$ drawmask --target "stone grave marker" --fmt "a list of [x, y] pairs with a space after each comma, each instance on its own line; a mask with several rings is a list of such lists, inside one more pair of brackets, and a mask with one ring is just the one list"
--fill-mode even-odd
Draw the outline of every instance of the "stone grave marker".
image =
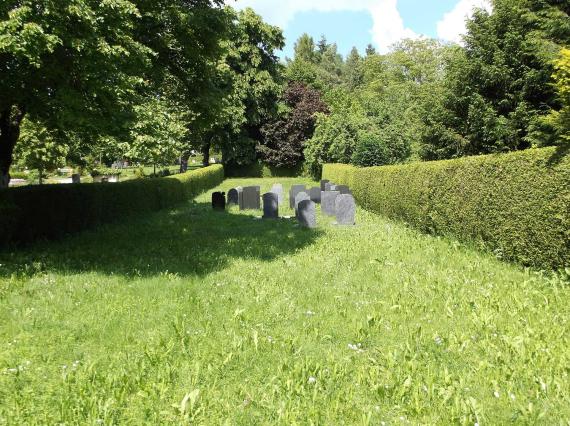
[[278, 208], [279, 210], [279, 201], [278, 196], [275, 192], [270, 192], [263, 195], [263, 219], [278, 219], [279, 217]]
[[81, 178], [80, 174], [73, 174], [71, 179], [73, 184], [77, 184], [81, 183]]
[[331, 188], [334, 184], [335, 183], [328, 182], [324, 185], [325, 187], [324, 191], [329, 191], [333, 190]]
[[225, 193], [221, 192], [214, 192], [212, 195], [212, 206], [214, 210], [218, 210], [222, 211], [225, 210], [226, 204], [226, 200]]
[[328, 180], [321, 180], [320, 183], [320, 187], [321, 191], [325, 191], [325, 185], [326, 183], [330, 183], [330, 181]]
[[330, 216], [335, 216], [336, 212], [336, 198], [341, 194], [337, 191], [322, 191], [321, 209], [323, 214]]
[[290, 208], [295, 208], [295, 200], [297, 195], [301, 192], [305, 192], [307, 190], [306, 189], [305, 185], [293, 185], [290, 190], [289, 193], [289, 198]]
[[341, 195], [346, 194], [352, 194], [351, 190], [350, 189], [347, 185], [337, 185], [335, 189], [341, 193]]
[[321, 191], [320, 187], [314, 187], [310, 189], [309, 194], [310, 198], [314, 203], [319, 204], [321, 203]]
[[258, 210], [261, 208], [260, 197], [260, 187], [256, 186], [243, 187], [242, 198], [242, 202], [240, 206], [240, 210]]
[[316, 228], [317, 224], [316, 215], [316, 205], [314, 201], [308, 200], [304, 200], [299, 202], [298, 209], [298, 215], [297, 215], [300, 226], [310, 228]]
[[356, 204], [353, 196], [349, 194], [342, 194], [337, 197], [335, 203], [336, 217], [338, 225], [355, 225]]
[[270, 192], [274, 193], [278, 195], [278, 199], [279, 205], [282, 205], [284, 201], [284, 192], [283, 185], [281, 184], [274, 184], [271, 189]]
[[231, 188], [227, 195], [227, 204], [230, 205], [239, 205], [240, 196], [238, 188]]
[[295, 214], [297, 217], [298, 210], [298, 206], [301, 201], [310, 200], [310, 198], [309, 196], [305, 191], [298, 193], [295, 198], [295, 206], [294, 204], [295, 210]]

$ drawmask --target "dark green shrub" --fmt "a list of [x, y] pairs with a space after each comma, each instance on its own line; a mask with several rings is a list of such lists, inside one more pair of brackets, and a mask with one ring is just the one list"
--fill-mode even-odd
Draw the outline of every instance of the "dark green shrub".
[[290, 168], [269, 166], [261, 162], [256, 162], [251, 164], [238, 166], [234, 165], [225, 167], [225, 174], [227, 178], [261, 178], [284, 177], [298, 177], [306, 174], [304, 164], [300, 163], [295, 167]]
[[113, 184], [52, 185], [13, 188], [0, 191], [0, 223], [10, 223], [9, 229], [0, 228], [1, 233], [0, 240], [4, 245], [7, 241], [18, 242], [28, 242], [43, 238], [53, 239], [101, 224], [111, 222], [133, 214], [154, 211], [175, 205], [195, 196], [221, 183], [224, 178], [223, 168], [220, 164], [187, 173], [159, 179], [135, 180]]
[[463, 240], [476, 241], [502, 258], [537, 268], [557, 269], [570, 265], [570, 158], [552, 148], [528, 150], [509, 154], [471, 157], [454, 160], [381, 167], [361, 168], [345, 165], [324, 165], [323, 178], [342, 184], [350, 185], [358, 202], [364, 207], [393, 219], [402, 220], [423, 231], [453, 236]]

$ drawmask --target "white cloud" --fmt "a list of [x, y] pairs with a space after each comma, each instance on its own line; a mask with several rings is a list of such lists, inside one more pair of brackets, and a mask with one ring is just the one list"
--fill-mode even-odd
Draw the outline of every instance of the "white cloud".
[[440, 39], [461, 43], [462, 37], [466, 32], [466, 20], [472, 16], [474, 8], [484, 8], [491, 13], [492, 7], [488, 0], [460, 0], [453, 10], [445, 15], [437, 25], [437, 34]]
[[234, 2], [227, 2], [239, 9], [250, 7], [263, 16], [267, 22], [285, 28], [298, 12], [315, 11], [329, 12], [336, 11], [367, 11], [373, 18], [372, 38], [381, 52], [386, 52], [392, 44], [403, 38], [415, 38], [419, 36], [404, 25], [403, 20], [397, 8], [397, 0], [238, 0]]

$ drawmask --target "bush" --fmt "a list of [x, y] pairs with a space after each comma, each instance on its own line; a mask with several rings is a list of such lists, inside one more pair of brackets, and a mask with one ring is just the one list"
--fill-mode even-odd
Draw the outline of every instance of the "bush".
[[111, 184], [47, 185], [5, 189], [0, 191], [0, 223], [11, 223], [8, 231], [0, 228], [2, 232], [1, 243], [12, 242], [28, 242], [44, 238], [53, 239], [104, 223], [112, 222], [133, 214], [153, 211], [172, 206], [194, 197], [202, 192], [214, 187], [223, 181], [224, 174], [222, 165], [215, 165], [203, 169], [165, 178], [149, 180], [134, 180], [121, 183]]
[[325, 165], [322, 177], [338, 183], [350, 185], [357, 200], [363, 207], [391, 218], [404, 221], [423, 231], [453, 236], [463, 240], [474, 240], [486, 248], [492, 250], [503, 259], [538, 268], [557, 269], [570, 265], [570, 188], [570, 158], [561, 151], [554, 148], [545, 148], [500, 155], [479, 156], [446, 161], [415, 163], [398, 166], [359, 168], [347, 165]]
[[228, 178], [261, 178], [284, 177], [296, 177], [306, 175], [306, 173], [303, 162], [294, 167], [289, 168], [285, 167], [273, 167], [260, 162], [256, 162], [251, 164], [238, 166], [238, 165], [225, 166], [225, 176]]

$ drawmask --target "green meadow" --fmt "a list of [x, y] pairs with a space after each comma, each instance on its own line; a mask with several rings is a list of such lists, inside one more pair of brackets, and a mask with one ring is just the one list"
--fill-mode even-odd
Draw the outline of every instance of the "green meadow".
[[[0, 424], [232, 424], [396, 425], [403, 424], [570, 424], [570, 286], [560, 278], [511, 265], [454, 240], [426, 235], [363, 210], [357, 212], [357, 227], [339, 227], [320, 215], [318, 230], [299, 229], [294, 219], [259, 220], [260, 212], [212, 212], [209, 192], [172, 210], [140, 216], [53, 242], [44, 242], [0, 253]], [[261, 184], [263, 193], [278, 181], [287, 188], [303, 179], [226, 180], [218, 189], [226, 191], [238, 185]], [[286, 205], [281, 215], [293, 215]]]

